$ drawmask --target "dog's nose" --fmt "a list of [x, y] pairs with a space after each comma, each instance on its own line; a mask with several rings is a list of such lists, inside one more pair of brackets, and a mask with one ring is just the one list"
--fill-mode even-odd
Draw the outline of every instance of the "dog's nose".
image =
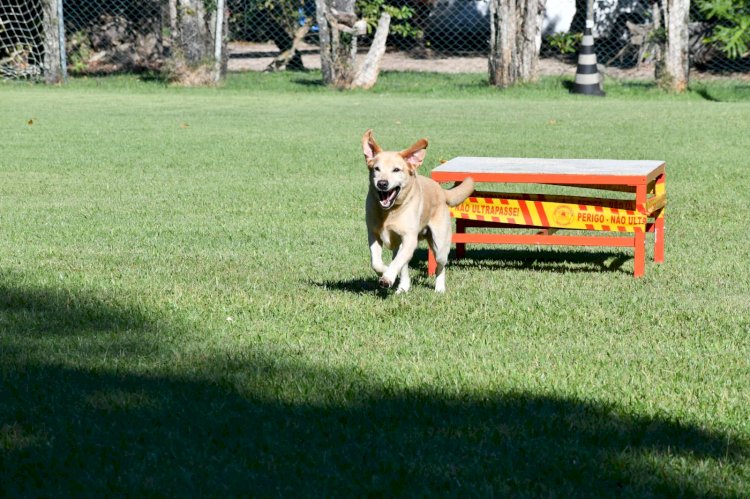
[[388, 181], [381, 180], [377, 182], [377, 188], [381, 190], [386, 190], [388, 186]]

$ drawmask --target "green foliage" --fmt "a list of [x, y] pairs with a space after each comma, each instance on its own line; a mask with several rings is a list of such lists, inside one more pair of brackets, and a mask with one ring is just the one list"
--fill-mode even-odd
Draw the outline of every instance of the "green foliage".
[[650, 43], [660, 44], [659, 45], [666, 43], [667, 39], [667, 31], [665, 27], [659, 27], [658, 29], [654, 29], [649, 32], [647, 36], [647, 41]]
[[421, 31], [413, 26], [408, 22], [414, 14], [414, 10], [407, 6], [397, 7], [386, 3], [386, 0], [358, 0], [356, 6], [361, 15], [367, 21], [368, 33], [372, 33], [375, 29], [379, 18], [382, 12], [386, 12], [390, 15], [392, 19], [390, 27], [390, 32], [401, 36], [407, 38], [411, 37], [416, 38], [422, 35]]
[[299, 25], [300, 15], [299, 11], [304, 5], [303, 0], [251, 0], [247, 2], [242, 2], [238, 0], [230, 0], [227, 5], [230, 14], [229, 16], [230, 34], [238, 34], [254, 39], [258, 37], [268, 39], [268, 30], [274, 30], [273, 24], [277, 25], [292, 38]]
[[66, 51], [68, 55], [68, 65], [70, 73], [82, 73], [86, 71], [90, 59], [93, 54], [93, 50], [88, 36], [85, 31], [78, 31], [68, 36]]
[[716, 42], [728, 58], [733, 59], [747, 56], [750, 52], [750, 0], [698, 0], [697, 4], [701, 12], [707, 19], [718, 23], [711, 36], [707, 39], [708, 43]]
[[303, 0], [258, 0], [257, 5], [258, 9], [262, 11], [266, 11], [278, 24], [282, 26], [287, 33], [292, 36], [299, 26], [299, 11], [303, 6]]
[[216, 0], [203, 0], [204, 6], [205, 9], [207, 14], [211, 14], [217, 10], [217, 4]]
[[563, 33], [555, 33], [547, 37], [548, 44], [553, 48], [559, 51], [560, 54], [565, 55], [572, 54], [576, 52], [583, 36], [583, 33], [575, 33], [565, 32]]

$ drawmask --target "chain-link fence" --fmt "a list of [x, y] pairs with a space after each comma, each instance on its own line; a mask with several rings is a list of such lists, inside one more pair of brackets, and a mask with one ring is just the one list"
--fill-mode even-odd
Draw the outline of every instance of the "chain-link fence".
[[[664, 2], [655, 0], [600, 0], [595, 3], [594, 17], [596, 48], [599, 62], [608, 68], [635, 71], [652, 68], [658, 59], [667, 35], [665, 21]], [[739, 28], [740, 19], [732, 20], [717, 14], [714, 8], [718, 0], [692, 0], [688, 26], [690, 66], [694, 75], [710, 74], [719, 76], [750, 72], [750, 56], [746, 48], [741, 51], [728, 50], [726, 40], [718, 34], [724, 29]], [[556, 43], [573, 33], [582, 31], [583, 19], [575, 16], [566, 34], [547, 33], [546, 42], [552, 52], [560, 47]], [[730, 0], [739, 8], [745, 10], [744, 16], [750, 16], [750, 3], [746, 0]]]
[[67, 60], [69, 73], [76, 74], [106, 73], [119, 72], [136, 72], [148, 70], [159, 70], [163, 64], [169, 42], [167, 3], [161, 0], [63, 0], [63, 8], [65, 23]]
[[[486, 72], [489, 33], [489, 0], [391, 0], [390, 5], [408, 14], [393, 22], [399, 27], [389, 36], [388, 51], [382, 67], [387, 70]], [[272, 67], [273, 57], [291, 47], [295, 32], [308, 18], [313, 22], [298, 50], [298, 67], [318, 68], [314, 0], [228, 0], [231, 49], [230, 70], [264, 70]], [[605, 73], [624, 78], [653, 78], [655, 65], [666, 38], [663, 2], [658, 0], [595, 0], [594, 7], [596, 53]], [[692, 0], [689, 26], [692, 75], [746, 77], [750, 72], [750, 55], [746, 46], [731, 53], [717, 32], [750, 21], [750, 0], [728, 0], [737, 13], [735, 20], [715, 14], [715, 4], [720, 0]], [[574, 74], [576, 56], [585, 24], [586, 0], [547, 0], [539, 40], [541, 61], [540, 70], [543, 74]], [[357, 3], [360, 13], [366, 12], [368, 4], [384, 5], [381, 0], [361, 0]], [[750, 30], [743, 35], [750, 41]]]
[[43, 68], [44, 49], [43, 44], [43, 23], [44, 15], [41, 0], [0, 0], [0, 75], [4, 78], [37, 78], [41, 76]]
[[[161, 70], [170, 53], [172, 9], [182, 6], [187, 0], [58, 0], [62, 6], [68, 71], [73, 74], [96, 74]], [[387, 70], [486, 72], [489, 31], [489, 0], [357, 0], [357, 13], [374, 23], [381, 9], [388, 8], [393, 18], [387, 53], [381, 67]], [[230, 41], [229, 70], [250, 70], [320, 68], [314, 0], [226, 0], [228, 37]], [[607, 74], [628, 78], [653, 78], [654, 68], [666, 37], [663, 7], [664, 0], [595, 0], [594, 11], [597, 60]], [[692, 0], [689, 27], [692, 76], [713, 75], [747, 78], [750, 73], [750, 0]], [[37, 78], [43, 70], [43, 5], [56, 0], [0, 0], [0, 73], [4, 77]], [[542, 74], [573, 74], [585, 18], [585, 0], [547, 0], [539, 40]], [[200, 0], [209, 9], [219, 0]], [[277, 58], [283, 54], [287, 56], [282, 65]], [[367, 50], [366, 40], [359, 49]]]

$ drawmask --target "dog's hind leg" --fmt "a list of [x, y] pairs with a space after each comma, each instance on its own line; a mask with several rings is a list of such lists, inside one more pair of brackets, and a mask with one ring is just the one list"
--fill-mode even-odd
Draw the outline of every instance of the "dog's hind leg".
[[432, 249], [436, 259], [437, 265], [436, 271], [435, 290], [437, 292], [442, 293], [446, 291], [446, 267], [448, 258], [448, 254], [450, 249], [450, 245], [442, 245], [438, 248], [434, 244]]
[[435, 291], [441, 293], [446, 292], [446, 269], [451, 241], [451, 231], [450, 220], [448, 219], [447, 229], [445, 222], [434, 229], [431, 225], [428, 237], [428, 242], [433, 253], [437, 264], [435, 286]]

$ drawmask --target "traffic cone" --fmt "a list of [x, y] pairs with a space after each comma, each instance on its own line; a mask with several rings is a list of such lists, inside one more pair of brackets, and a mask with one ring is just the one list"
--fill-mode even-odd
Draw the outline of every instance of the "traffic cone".
[[575, 81], [572, 92], [589, 95], [604, 96], [605, 94], [601, 87], [600, 75], [598, 69], [596, 56], [594, 48], [594, 41], [592, 31], [593, 25], [593, 21], [587, 19], [581, 46], [579, 52]]

